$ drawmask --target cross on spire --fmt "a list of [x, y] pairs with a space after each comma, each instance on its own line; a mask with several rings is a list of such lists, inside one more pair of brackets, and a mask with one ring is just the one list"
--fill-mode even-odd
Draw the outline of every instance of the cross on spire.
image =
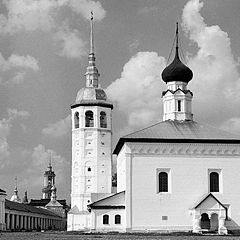
[[93, 53], [94, 53], [94, 43], [93, 28], [93, 22], [94, 20], [93, 15], [93, 11], [91, 11], [91, 19], [90, 17], [91, 22], [91, 26], [90, 39], [90, 54]]

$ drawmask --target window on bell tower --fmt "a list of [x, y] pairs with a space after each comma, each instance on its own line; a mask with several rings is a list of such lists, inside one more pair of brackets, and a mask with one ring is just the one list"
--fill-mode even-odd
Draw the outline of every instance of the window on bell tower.
[[177, 107], [179, 113], [181, 110], [181, 100], [178, 100], [177, 103]]
[[103, 128], [107, 128], [107, 120], [106, 113], [102, 111], [101, 113], [100, 111], [100, 127]]
[[77, 111], [74, 115], [74, 122], [75, 128], [79, 128], [79, 114]]
[[87, 111], [85, 114], [85, 127], [94, 127], [94, 121], [93, 112], [91, 111]]

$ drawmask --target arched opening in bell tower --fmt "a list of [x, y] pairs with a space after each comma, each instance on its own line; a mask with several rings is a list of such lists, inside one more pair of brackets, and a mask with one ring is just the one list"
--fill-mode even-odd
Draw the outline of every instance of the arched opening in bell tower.
[[94, 121], [93, 112], [91, 111], [86, 111], [85, 116], [85, 127], [94, 127]]
[[107, 117], [105, 112], [103, 111], [101, 111], [100, 114], [100, 127], [103, 128], [107, 128]]
[[77, 111], [74, 115], [74, 122], [75, 128], [79, 128], [79, 114]]

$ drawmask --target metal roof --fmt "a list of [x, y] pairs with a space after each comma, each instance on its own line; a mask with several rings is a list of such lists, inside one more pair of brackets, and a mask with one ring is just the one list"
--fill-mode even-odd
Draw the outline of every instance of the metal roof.
[[95, 209], [121, 209], [125, 208], [125, 191], [121, 191], [123, 192], [119, 192], [107, 197], [103, 198], [88, 205], [88, 208]]
[[[29, 205], [34, 206], [41, 206], [43, 207], [47, 205], [50, 201], [50, 199], [31, 199]], [[66, 203], [66, 200], [57, 200], [60, 204], [64, 206], [64, 208], [68, 207]]]
[[6, 199], [5, 202], [5, 208], [10, 210], [14, 210], [24, 212], [28, 212], [32, 213], [45, 215], [48, 216], [56, 217], [60, 218], [59, 215], [56, 214], [48, 210], [41, 208], [34, 207], [27, 204], [14, 202], [10, 201]]
[[6, 194], [6, 191], [0, 188], [0, 194]]
[[118, 154], [122, 147], [125, 142], [193, 142], [216, 143], [236, 143], [240, 144], [240, 136], [232, 134], [228, 132], [206, 125], [200, 124], [194, 121], [180, 121], [166, 120], [168, 121], [163, 121], [127, 135], [120, 138], [114, 150], [113, 154]]

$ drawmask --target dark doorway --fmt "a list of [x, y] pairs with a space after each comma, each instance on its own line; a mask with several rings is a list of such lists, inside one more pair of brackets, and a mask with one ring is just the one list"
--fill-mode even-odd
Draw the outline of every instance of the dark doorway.
[[201, 229], [208, 229], [209, 231], [210, 227], [210, 220], [208, 216], [208, 214], [204, 213], [201, 215]]
[[218, 220], [218, 214], [214, 213], [211, 215], [211, 221], [210, 219], [211, 227], [211, 231], [217, 231], [218, 229], [218, 223], [219, 225]]

